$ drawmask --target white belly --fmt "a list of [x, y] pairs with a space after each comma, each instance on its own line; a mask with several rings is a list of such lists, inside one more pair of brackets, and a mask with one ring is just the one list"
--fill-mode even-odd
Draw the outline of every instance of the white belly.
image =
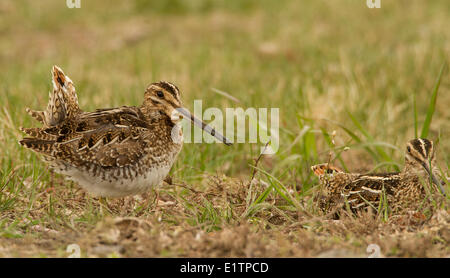
[[168, 165], [161, 165], [150, 169], [146, 172], [144, 174], [126, 178], [122, 177], [116, 179], [111, 177], [119, 171], [119, 172], [124, 170], [122, 169], [111, 170], [111, 173], [106, 173], [104, 178], [100, 175], [95, 176], [89, 171], [81, 171], [77, 168], [69, 167], [67, 169], [55, 168], [56, 171], [66, 176], [70, 179], [76, 182], [84, 189], [95, 196], [110, 197], [122, 197], [142, 193], [148, 191], [151, 187], [159, 185], [167, 175], [169, 172], [171, 167]]

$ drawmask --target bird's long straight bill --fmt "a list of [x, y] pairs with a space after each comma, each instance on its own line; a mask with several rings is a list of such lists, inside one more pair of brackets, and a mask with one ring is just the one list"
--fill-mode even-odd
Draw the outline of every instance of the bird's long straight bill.
[[220, 141], [227, 145], [232, 145], [232, 143], [225, 137], [220, 133], [218, 132], [213, 128], [212, 127], [201, 120], [197, 118], [186, 109], [184, 108], [177, 108], [176, 110], [185, 117], [191, 120], [194, 124], [195, 125], [199, 127], [203, 130], [216, 138]]
[[443, 186], [444, 182], [440, 182], [432, 172], [431, 170], [430, 172], [430, 168], [426, 163], [422, 163], [423, 166], [430, 176], [432, 180], [432, 182], [438, 186], [439, 186], [440, 189], [444, 196], [446, 196], [445, 190]]

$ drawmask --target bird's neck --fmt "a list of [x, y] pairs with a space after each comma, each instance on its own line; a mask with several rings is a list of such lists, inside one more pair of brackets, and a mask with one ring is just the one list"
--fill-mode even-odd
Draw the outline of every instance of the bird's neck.
[[170, 124], [171, 122], [170, 118], [166, 115], [163, 110], [157, 107], [152, 106], [142, 105], [140, 109], [145, 118], [148, 123], [159, 123]]

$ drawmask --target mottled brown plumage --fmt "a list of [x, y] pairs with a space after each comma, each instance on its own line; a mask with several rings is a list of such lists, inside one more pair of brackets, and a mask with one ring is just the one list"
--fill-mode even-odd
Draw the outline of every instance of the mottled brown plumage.
[[437, 179], [438, 173], [435, 163], [435, 154], [432, 141], [425, 139], [415, 139], [408, 142], [406, 150], [405, 163], [403, 171], [396, 173], [364, 174], [350, 173], [346, 173], [336, 167], [326, 163], [312, 166], [312, 170], [319, 179], [324, 188], [324, 196], [320, 196], [317, 200], [318, 206], [326, 212], [334, 210], [347, 205], [354, 212], [372, 206], [376, 211], [387, 203], [392, 210], [397, 211], [407, 208], [412, 208], [420, 205], [426, 196], [426, 191], [425, 186], [431, 185], [432, 189], [444, 192], [442, 186], [442, 182]]
[[140, 193], [159, 183], [165, 178], [182, 147], [182, 131], [178, 123], [184, 116], [202, 123], [202, 127], [227, 144], [227, 140], [204, 123], [194, 118], [186, 109], [182, 108], [179, 91], [175, 85], [163, 81], [151, 84], [145, 91], [143, 104], [139, 107], [122, 107], [107, 109], [99, 109], [93, 112], [84, 112], [79, 107], [77, 97], [73, 83], [58, 67], [54, 66], [52, 71], [53, 88], [46, 111], [27, 110], [30, 115], [44, 125], [40, 128], [22, 128], [23, 132], [30, 136], [19, 141], [21, 145], [41, 154], [50, 167], [76, 181], [84, 188], [95, 195], [106, 197], [118, 197]]

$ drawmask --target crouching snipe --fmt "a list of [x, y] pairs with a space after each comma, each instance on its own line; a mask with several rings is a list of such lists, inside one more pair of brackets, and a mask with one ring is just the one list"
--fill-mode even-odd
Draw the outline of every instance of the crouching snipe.
[[444, 182], [437, 179], [439, 171], [436, 166], [434, 146], [432, 141], [425, 139], [414, 139], [409, 141], [406, 148], [405, 165], [403, 171], [396, 173], [364, 174], [346, 173], [338, 168], [326, 163], [312, 166], [312, 170], [319, 179], [324, 188], [325, 196], [320, 196], [317, 201], [319, 207], [323, 210], [327, 212], [337, 208], [346, 206], [354, 212], [358, 210], [370, 207], [377, 209], [384, 204], [388, 204], [393, 211], [398, 211], [408, 208], [414, 208], [420, 206], [426, 197], [426, 187], [431, 188], [433, 192], [440, 191], [445, 194], [443, 186]]
[[150, 84], [144, 94], [143, 104], [139, 107], [123, 107], [107, 109], [99, 109], [94, 112], [84, 112], [79, 107], [74, 85], [70, 78], [58, 67], [54, 66], [52, 71], [53, 77], [53, 88], [46, 111], [26, 110], [30, 115], [44, 125], [40, 128], [21, 128], [22, 131], [30, 136], [19, 141], [21, 145], [41, 154], [51, 168], [75, 181], [82, 187], [94, 195], [104, 197], [119, 197], [141, 193], [162, 182], [167, 175], [182, 147], [183, 135], [179, 122], [184, 116], [224, 143], [230, 145], [229, 141], [209, 126], [196, 118], [186, 109], [182, 107], [179, 90], [175, 85], [163, 81]]

